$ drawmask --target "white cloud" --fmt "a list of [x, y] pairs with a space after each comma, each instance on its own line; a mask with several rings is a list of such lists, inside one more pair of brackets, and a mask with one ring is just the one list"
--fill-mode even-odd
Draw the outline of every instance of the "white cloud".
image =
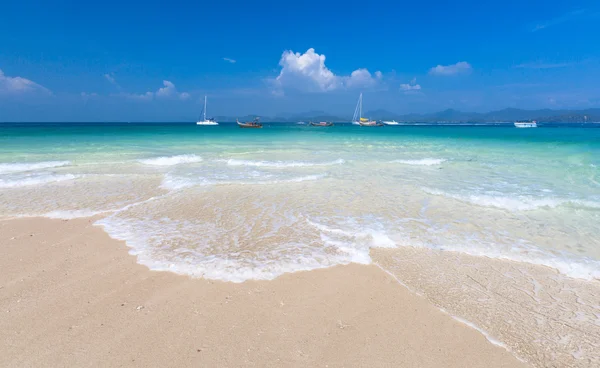
[[377, 80], [381, 78], [381, 72], [376, 72], [374, 78], [371, 74], [367, 69], [362, 68], [357, 70], [353, 71], [349, 77], [340, 77], [342, 80], [345, 86], [350, 88], [355, 87], [366, 87], [371, 86], [377, 83]]
[[429, 74], [433, 75], [446, 76], [454, 75], [471, 72], [472, 66], [468, 62], [462, 61], [455, 64], [443, 66], [444, 65], [438, 65], [434, 67], [429, 70]]
[[[378, 80], [382, 78], [382, 73], [378, 71], [374, 76], [366, 69], [362, 68], [354, 71], [348, 76], [339, 76], [334, 74], [325, 64], [326, 56], [321, 54], [317, 54], [312, 47], [302, 54], [288, 50], [283, 53], [279, 63], [282, 69], [273, 82], [276, 88], [293, 88], [307, 91], [318, 92], [325, 92], [343, 88], [366, 87], [374, 85]], [[279, 90], [278, 94], [283, 93]]]
[[224, 56], [223, 60], [233, 64], [234, 63], [236, 63], [236, 60], [234, 59], [229, 58], [225, 57]]
[[143, 94], [127, 93], [122, 93], [112, 95], [138, 101], [149, 101], [153, 99], [154, 97], [154, 93], [152, 92], [147, 92]]
[[22, 94], [32, 92], [43, 92], [48, 94], [52, 93], [48, 89], [28, 79], [20, 77], [10, 77], [5, 75], [0, 68], [0, 94]]
[[[561, 15], [557, 17], [538, 24], [532, 28], [531, 32], [536, 32], [545, 29], [549, 27], [576, 20], [580, 20], [591, 14], [585, 9], [577, 9], [579, 10], [572, 11]], [[591, 13], [592, 17], [599, 14], [596, 13]]]
[[417, 85], [417, 80], [418, 79], [414, 78], [408, 83], [400, 84], [400, 89], [406, 93], [414, 92], [422, 90], [421, 89], [421, 87], [418, 83]]
[[190, 94], [186, 92], [178, 92], [174, 84], [170, 81], [164, 80], [163, 83], [164, 87], [160, 88], [155, 94], [157, 98], [178, 98], [182, 100], [187, 100], [190, 96]]
[[568, 67], [578, 64], [574, 62], [564, 62], [562, 63], [526, 63], [520, 64], [515, 66], [515, 68], [534, 69], [551, 69]]
[[154, 99], [175, 99], [186, 100], [190, 98], [190, 94], [186, 92], [179, 92], [173, 83], [167, 80], [163, 80], [163, 87], [159, 88], [156, 92], [147, 92], [142, 94], [128, 93], [121, 93], [112, 95], [140, 101], [148, 101]]
[[408, 91], [421, 90], [421, 86], [418, 84], [414, 85], [408, 84], [401, 84], [400, 87], [400, 89], [404, 91]]
[[113, 74], [112, 73], [108, 73], [103, 75], [106, 80], [112, 84], [118, 87], [120, 87], [118, 83], [117, 83], [115, 78]]

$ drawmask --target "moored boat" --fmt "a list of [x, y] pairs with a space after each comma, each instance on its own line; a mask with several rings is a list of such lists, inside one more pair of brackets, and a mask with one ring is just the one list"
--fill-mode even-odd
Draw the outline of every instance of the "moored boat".
[[394, 120], [390, 121], [383, 121], [380, 123], [387, 125], [399, 125], [399, 123]]
[[310, 122], [309, 124], [310, 126], [323, 127], [330, 127], [334, 125], [333, 122], [317, 122], [319, 123]]
[[537, 122], [535, 121], [518, 121], [514, 123], [514, 126], [518, 128], [537, 128]]
[[360, 93], [358, 102], [357, 103], [352, 121], [353, 126], [354, 125], [358, 125], [368, 127], [383, 126], [383, 124], [376, 122], [376, 121], [365, 118], [362, 117], [362, 101], [363, 97], [362, 93]]
[[243, 123], [236, 119], [236, 121], [239, 127], [242, 128], [261, 128], [264, 126], [260, 123], [259, 122], [259, 118], [255, 118], [252, 122], [247, 122]]
[[385, 125], [376, 121], [370, 120], [363, 118], [361, 118], [358, 122], [360, 126], [367, 127], [381, 127]]
[[199, 120], [195, 123], [198, 125], [205, 126], [213, 126], [220, 125], [212, 118], [207, 118], [206, 116], [206, 112], [207, 98], [205, 95], [204, 104], [204, 105], [202, 113], [202, 119], [197, 119]]

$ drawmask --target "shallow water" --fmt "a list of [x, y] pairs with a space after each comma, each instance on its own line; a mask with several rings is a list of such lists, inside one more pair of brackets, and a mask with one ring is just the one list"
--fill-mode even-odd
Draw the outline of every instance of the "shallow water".
[[[423, 274], [417, 279], [397, 271], [406, 259], [404, 249], [476, 257], [479, 263], [494, 259], [524, 270], [543, 265], [570, 287], [595, 288], [600, 280], [600, 129], [566, 125], [519, 130], [510, 126], [409, 126], [366, 128], [347, 125], [324, 128], [269, 123], [261, 130], [243, 130], [231, 125], [200, 127], [190, 124], [5, 124], [0, 126], [0, 214], [6, 216], [42, 216], [65, 218], [102, 214], [98, 222], [112, 237], [124, 240], [141, 262], [151, 268], [239, 283], [251, 279], [272, 279], [284, 273], [350, 263], [372, 263], [375, 248], [400, 253], [377, 261], [408, 285], [427, 294], [441, 308], [450, 310], [454, 299], [431, 286], [444, 284], [434, 274]], [[569, 309], [597, 330], [600, 323], [600, 301], [590, 292], [586, 309], [569, 303], [547, 307]], [[468, 263], [444, 270], [445, 280], [457, 280], [468, 271]], [[585, 366], [588, 351], [594, 347], [589, 342], [581, 352], [564, 353], [577, 364]], [[480, 322], [476, 308], [455, 310], [456, 316]], [[536, 278], [542, 287], [558, 280]], [[523, 278], [519, 283], [530, 284], [532, 278]], [[516, 354], [533, 359], [526, 351]], [[590, 334], [583, 329], [580, 341]], [[496, 282], [507, 276], [498, 272]], [[555, 345], [538, 343], [540, 349]]]

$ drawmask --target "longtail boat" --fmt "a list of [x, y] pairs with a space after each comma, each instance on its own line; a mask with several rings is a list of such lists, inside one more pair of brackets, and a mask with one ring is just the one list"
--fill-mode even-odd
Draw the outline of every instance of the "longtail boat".
[[260, 123], [259, 122], [259, 118], [255, 118], [252, 122], [247, 122], [243, 123], [236, 119], [236, 121], [239, 127], [242, 128], [261, 128], [264, 126]]

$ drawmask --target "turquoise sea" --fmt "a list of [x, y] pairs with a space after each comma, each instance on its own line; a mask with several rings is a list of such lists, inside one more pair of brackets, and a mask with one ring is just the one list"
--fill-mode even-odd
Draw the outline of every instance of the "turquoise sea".
[[[232, 124], [209, 127], [175, 123], [153, 124], [74, 123], [30, 124], [0, 124], [0, 217], [41, 216], [64, 219], [93, 216], [112, 238], [124, 240], [141, 263], [153, 269], [224, 281], [269, 280], [288, 272], [303, 271], [351, 263], [376, 264], [447, 312], [476, 324], [517, 355], [529, 361], [556, 360], [572, 366], [589, 366], [600, 361], [594, 353], [600, 346], [600, 124], [542, 124], [536, 129], [518, 129], [510, 125], [420, 125], [368, 128], [344, 124], [322, 128], [296, 124], [266, 123], [263, 129], [240, 129]], [[518, 305], [532, 313], [519, 315], [535, 322], [526, 332], [518, 323], [500, 326], [484, 313], [514, 313], [514, 306], [494, 311], [491, 285], [509, 285], [526, 298]], [[461, 278], [477, 264], [476, 270], [491, 269], [498, 271], [490, 277], [488, 298], [483, 296], [468, 310], [459, 309], [456, 295], [469, 295]], [[434, 257], [454, 257], [452, 265], [431, 263]], [[558, 327], [540, 320], [540, 314], [563, 324]], [[531, 344], [532, 354], [518, 343], [541, 340]], [[426, 272], [444, 270], [444, 280]], [[565, 333], [564, 323], [578, 328]]]

